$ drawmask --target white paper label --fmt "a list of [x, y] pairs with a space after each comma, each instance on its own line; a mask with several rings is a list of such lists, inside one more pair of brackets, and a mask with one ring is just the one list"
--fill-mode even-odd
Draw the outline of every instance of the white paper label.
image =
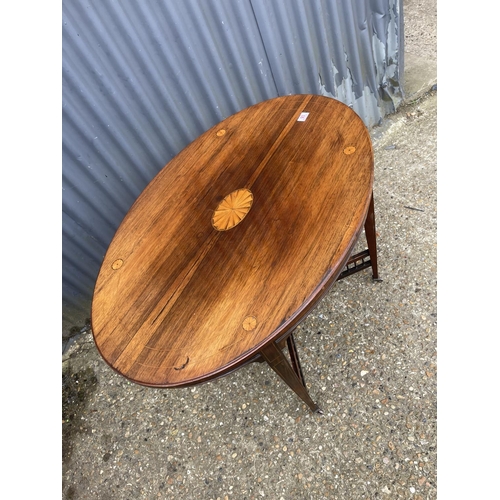
[[302, 122], [306, 120], [309, 114], [309, 112], [302, 112], [299, 117], [297, 121], [301, 121]]

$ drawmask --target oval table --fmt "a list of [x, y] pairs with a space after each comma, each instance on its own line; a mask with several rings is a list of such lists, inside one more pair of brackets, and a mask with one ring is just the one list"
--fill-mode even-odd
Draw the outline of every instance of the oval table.
[[[334, 99], [315, 95], [290, 95], [265, 101], [238, 112], [212, 127], [173, 158], [144, 189], [121, 223], [105, 255], [94, 289], [91, 319], [95, 343], [102, 357], [114, 370], [135, 383], [158, 388], [173, 388], [201, 383], [226, 374], [251, 361], [266, 361], [313, 411], [321, 411], [308, 394], [292, 332], [336, 280], [371, 266], [374, 279], [378, 279], [373, 195], [373, 154], [369, 132], [353, 109]], [[352, 256], [352, 250], [364, 228], [369, 249]], [[289, 359], [283, 351], [286, 343]]]

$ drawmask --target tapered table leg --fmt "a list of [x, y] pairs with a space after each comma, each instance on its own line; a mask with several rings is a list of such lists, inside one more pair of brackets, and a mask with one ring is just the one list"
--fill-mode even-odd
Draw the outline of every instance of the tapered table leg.
[[287, 346], [290, 357], [292, 363], [292, 367], [295, 372], [304, 386], [306, 385], [305, 380], [300, 363], [300, 361], [294, 338], [292, 333], [287, 339]]
[[266, 361], [270, 366], [287, 384], [310, 408], [314, 412], [322, 413], [317, 404], [313, 402], [301, 378], [294, 370], [279, 347], [273, 342], [259, 351]]
[[375, 220], [374, 205], [373, 192], [371, 198], [367, 217], [364, 226], [369, 251], [372, 270], [372, 276], [375, 281], [379, 279], [378, 273], [377, 256], [376, 235]]

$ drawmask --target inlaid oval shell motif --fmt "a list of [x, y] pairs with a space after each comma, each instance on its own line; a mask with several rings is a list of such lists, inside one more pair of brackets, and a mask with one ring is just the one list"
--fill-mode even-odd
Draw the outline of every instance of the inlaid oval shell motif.
[[243, 188], [232, 192], [225, 197], [219, 204], [213, 213], [212, 222], [213, 227], [219, 231], [225, 231], [233, 228], [243, 220], [251, 208], [253, 201], [253, 194], [249, 189]]

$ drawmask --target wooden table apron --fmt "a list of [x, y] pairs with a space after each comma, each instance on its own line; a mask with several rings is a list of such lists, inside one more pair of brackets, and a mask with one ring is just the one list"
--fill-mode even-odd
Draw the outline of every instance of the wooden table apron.
[[[232, 115], [197, 138], [164, 167], [139, 196], [120, 225], [106, 253], [95, 286], [92, 307], [92, 328], [96, 346], [106, 362], [125, 378], [142, 385], [166, 388], [186, 386], [214, 379], [261, 355], [313, 410], [319, 409], [307, 394], [291, 332], [340, 275], [364, 226], [367, 233], [371, 266], [376, 256], [372, 190], [373, 178], [373, 152], [368, 131], [356, 113], [335, 99], [311, 95], [293, 95], [267, 100]], [[287, 336], [292, 365], [284, 358], [281, 348]]]

